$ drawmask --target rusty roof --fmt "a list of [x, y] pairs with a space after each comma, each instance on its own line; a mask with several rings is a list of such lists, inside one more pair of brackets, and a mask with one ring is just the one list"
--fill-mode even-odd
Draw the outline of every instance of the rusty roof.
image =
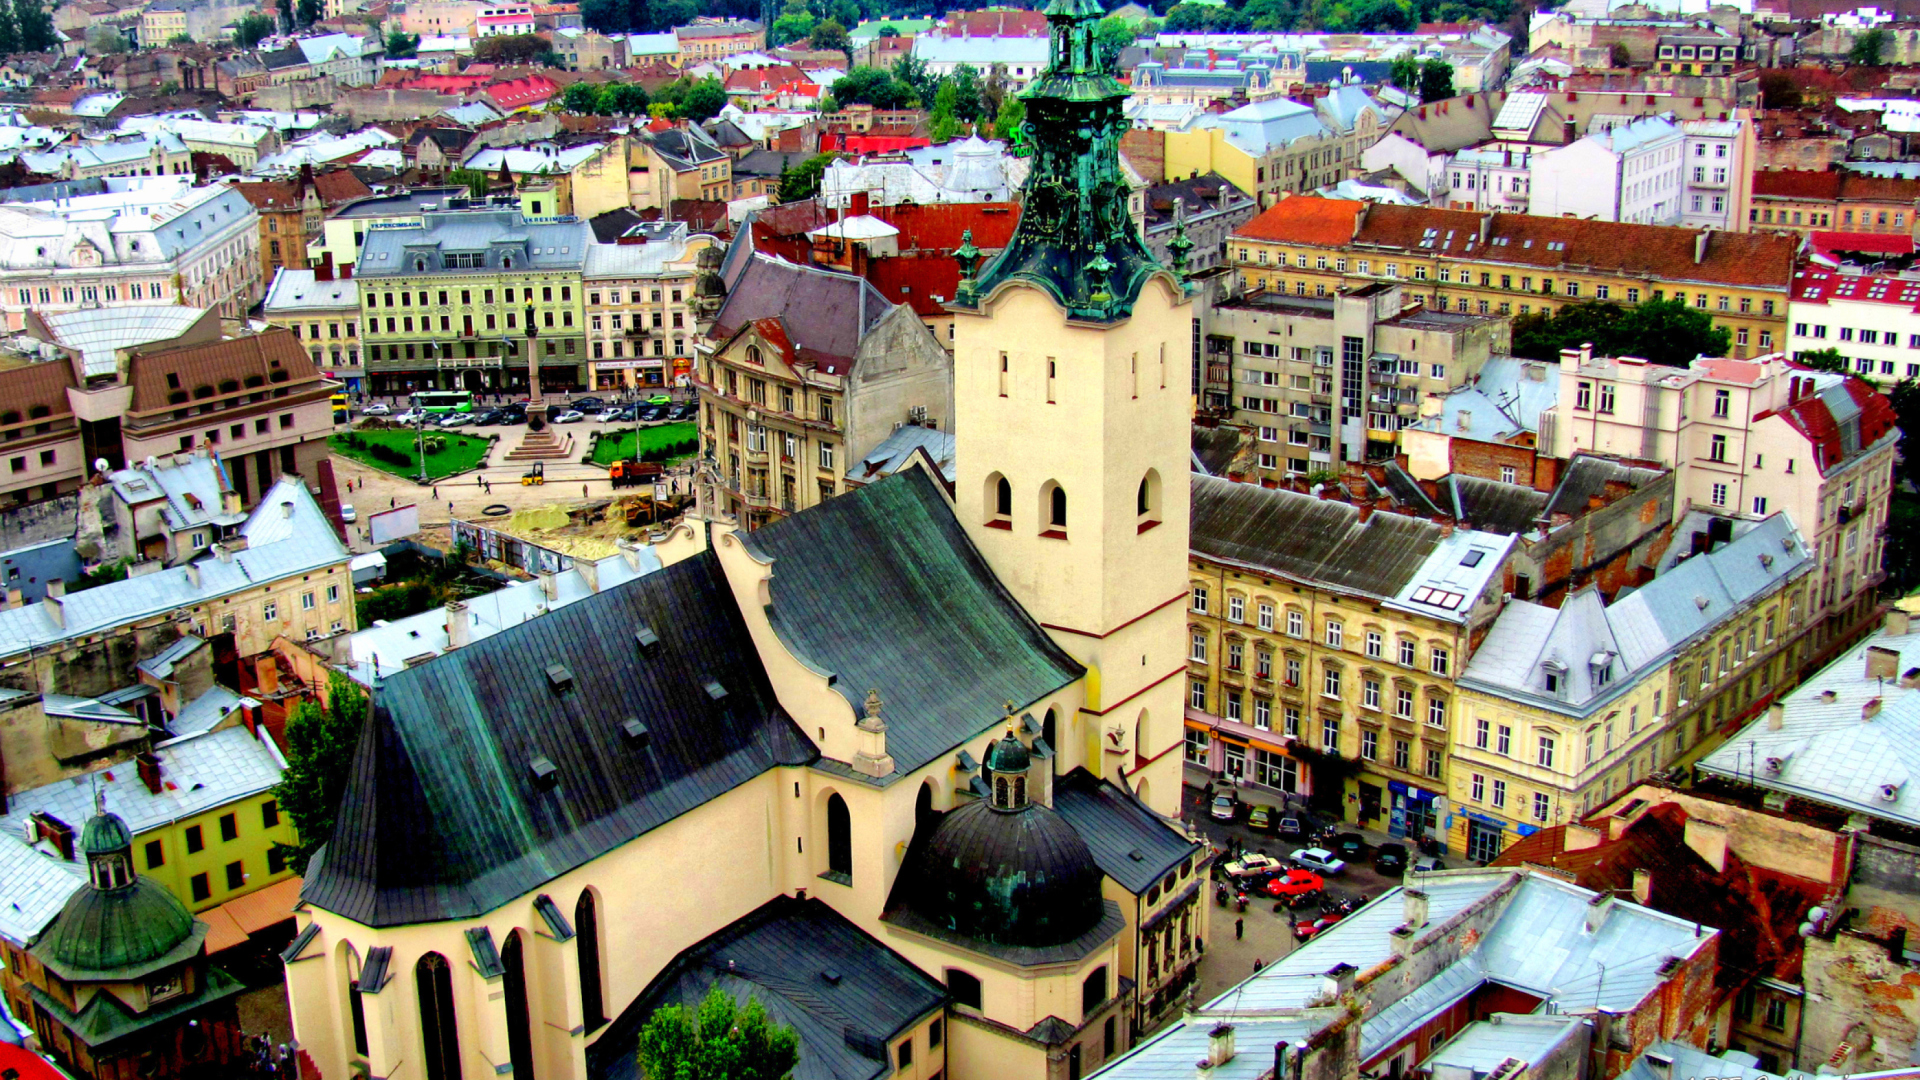
[[130, 413], [148, 413], [189, 402], [258, 387], [286, 387], [298, 390], [314, 388], [322, 381], [317, 368], [292, 332], [276, 326], [261, 333], [149, 352], [133, 350], [130, 377], [134, 392]]
[[1355, 219], [1365, 204], [1357, 201], [1298, 196], [1283, 199], [1244, 225], [1232, 235], [1237, 239], [1266, 240], [1334, 247], [1347, 245], [1354, 237]]

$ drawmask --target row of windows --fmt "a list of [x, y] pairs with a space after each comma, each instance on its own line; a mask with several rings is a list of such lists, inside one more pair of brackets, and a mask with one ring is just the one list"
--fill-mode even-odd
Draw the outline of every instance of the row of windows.
[[[410, 315], [401, 317], [388, 316], [385, 321], [386, 334], [415, 333], [415, 318]], [[458, 332], [464, 335], [471, 335], [477, 332], [473, 314], [462, 314], [463, 323]], [[574, 311], [569, 308], [560, 310], [559, 328], [572, 328], [574, 324]], [[440, 315], [438, 331], [442, 333], [455, 333], [451, 315]], [[435, 332], [431, 316], [420, 316], [418, 332], [425, 333]], [[518, 330], [518, 314], [509, 310], [505, 315], [505, 330]], [[495, 312], [485, 312], [484, 317], [484, 330], [491, 331], [498, 329]], [[548, 310], [543, 313], [542, 325], [549, 329], [556, 328], [555, 311]], [[369, 318], [366, 325], [369, 333], [376, 334], [381, 331], [379, 318]]]
[[[623, 301], [623, 293], [617, 289], [605, 294], [609, 305], [620, 305]], [[587, 301], [589, 306], [597, 307], [601, 305], [602, 292], [588, 292]], [[656, 304], [662, 303], [662, 289], [654, 288], [650, 290], [649, 302]], [[683, 290], [675, 287], [671, 292], [671, 301], [676, 304], [682, 302]], [[636, 288], [630, 293], [630, 303], [642, 303], [640, 290]]]
[[[1900, 335], [1897, 331], [1846, 327], [1837, 327], [1837, 340], [1844, 342], [1857, 342], [1861, 344], [1894, 347], [1900, 346]], [[1793, 333], [1797, 336], [1823, 340], [1828, 337], [1828, 325], [1795, 322]], [[1905, 348], [1920, 349], [1920, 333], [1908, 333]]]
[[[1831, 212], [1805, 211], [1797, 210], [1750, 209], [1750, 222], [1755, 223], [1787, 225], [1807, 225], [1821, 227], [1831, 225]], [[1904, 228], [1906, 224], [1906, 213], [1899, 211], [1878, 211], [1876, 221], [1876, 211], [1859, 210], [1857, 222], [1855, 210], [1842, 210], [1842, 225], [1850, 225]]]
[[[1385, 681], [1378, 673], [1361, 672], [1361, 708], [1373, 713], [1385, 712], [1387, 705]], [[1392, 691], [1391, 710], [1396, 718], [1414, 720], [1417, 706], [1416, 691], [1412, 685], [1395, 684]], [[1447, 722], [1447, 698], [1429, 691], [1425, 713], [1427, 724], [1443, 728]], [[1341, 698], [1344, 685], [1344, 671], [1328, 663], [1323, 670], [1322, 695], [1331, 698]], [[1228, 687], [1223, 690], [1222, 717], [1242, 722], [1238, 690]], [[1283, 661], [1287, 687], [1300, 686], [1301, 662], [1299, 658], [1288, 654]], [[1256, 649], [1255, 678], [1271, 680], [1273, 653]], [[1242, 646], [1238, 643], [1229, 643], [1226, 670], [1230, 672], [1244, 672]], [[1263, 710], [1270, 707], [1267, 699], [1256, 694], [1254, 701], [1254, 725], [1265, 730], [1268, 718]], [[1205, 663], [1206, 640], [1204, 634], [1195, 633], [1191, 644], [1193, 662]], [[1205, 700], [1202, 693], [1193, 707], [1205, 710]], [[1196, 685], [1204, 686], [1204, 681], [1196, 680]]]
[[[321, 323], [315, 322], [307, 324], [308, 329], [305, 336], [307, 340], [319, 340], [321, 336]], [[331, 322], [327, 324], [328, 330], [327, 337], [333, 339], [342, 338], [342, 322]], [[345, 331], [344, 336], [350, 338], [355, 337], [357, 322], [350, 320], [344, 323]], [[297, 339], [301, 337], [301, 323], [289, 323], [289, 328]]]
[[[59, 288], [60, 304], [99, 303], [103, 297], [106, 302], [118, 302], [122, 291], [119, 285], [109, 284], [104, 286], [67, 286]], [[136, 282], [126, 285], [127, 298], [131, 300], [165, 299], [167, 294], [164, 284], [158, 280], [150, 283]], [[37, 302], [43, 306], [53, 303], [53, 290], [48, 287], [33, 288], [17, 288], [18, 304], [25, 306]]]
[[[612, 330], [625, 330], [623, 313], [611, 313], [610, 322]], [[663, 313], [656, 311], [651, 314], [651, 327], [655, 329], [663, 329]], [[597, 332], [603, 330], [603, 316], [596, 313], [591, 316], [591, 329]], [[671, 313], [671, 326], [676, 329], [683, 328], [683, 313], [677, 311]], [[640, 320], [641, 313], [635, 312], [632, 329], [642, 329], [643, 325]]]
[[[164, 845], [160, 839], [147, 841], [142, 847], [147, 870], [157, 869], [165, 865]], [[239, 839], [240, 827], [237, 812], [223, 814], [216, 822], [222, 843]], [[187, 854], [194, 854], [203, 851], [206, 845], [202, 826], [192, 825], [182, 831]], [[262, 829], [272, 829], [280, 824], [280, 814], [277, 801], [267, 800], [260, 805]]]
[[[1343, 649], [1351, 648], [1370, 658], [1383, 659], [1386, 654], [1386, 636], [1382, 630], [1367, 629], [1355, 638], [1352, 647], [1346, 644], [1349, 637], [1344, 620], [1328, 616], [1323, 623], [1321, 641], [1330, 648]], [[1263, 632], [1275, 632], [1280, 623], [1277, 618], [1284, 618], [1284, 632], [1291, 637], [1304, 640], [1307, 635], [1306, 612], [1288, 605], [1282, 614], [1270, 600], [1257, 600], [1254, 623]], [[1428, 671], [1444, 677], [1450, 673], [1450, 647], [1430, 643], [1428, 653]], [[1228, 593], [1224, 616], [1229, 623], [1243, 624], [1247, 622], [1247, 597], [1236, 593]], [[1190, 608], [1195, 614], [1212, 615], [1211, 591], [1209, 586], [1195, 585], [1191, 587]], [[1398, 637], [1396, 645], [1397, 662], [1406, 667], [1416, 667], [1418, 650], [1416, 641], [1405, 635]], [[1196, 639], [1203, 639], [1205, 635], [1196, 633]]]
[[[450, 306], [451, 291], [443, 289], [437, 291], [437, 305], [429, 291], [422, 289], [417, 292], [405, 291], [398, 292], [398, 304], [393, 292], [376, 293], [371, 291], [364, 292], [366, 306], [370, 309], [383, 306], [389, 309], [416, 306], [413, 297], [418, 296], [417, 307]], [[517, 294], [524, 303], [534, 303], [533, 288], [529, 286], [516, 291], [515, 287], [504, 287], [503, 301], [507, 304], [515, 304]], [[458, 292], [460, 306], [471, 306], [474, 290], [461, 288]], [[549, 303], [554, 301], [554, 286], [541, 286], [540, 302]], [[495, 289], [485, 288], [481, 292], [483, 304], [490, 305], [494, 303]], [[570, 285], [560, 285], [560, 302], [569, 302], [571, 298]]]

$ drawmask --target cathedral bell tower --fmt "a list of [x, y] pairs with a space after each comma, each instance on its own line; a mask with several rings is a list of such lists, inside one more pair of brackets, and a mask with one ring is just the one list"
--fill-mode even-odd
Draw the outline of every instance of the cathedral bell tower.
[[1052, 28], [1049, 66], [1023, 95], [1028, 115], [1023, 133], [1034, 152], [1020, 219], [1008, 246], [982, 268], [970, 241], [955, 253], [963, 273], [954, 304], [957, 513], [1000, 578], [1061, 646], [1089, 668], [1086, 703], [1077, 716], [1056, 718], [1060, 770], [1079, 765], [1132, 788], [1164, 815], [1178, 814], [1183, 726], [1192, 312], [1183, 278], [1154, 262], [1128, 213], [1129, 188], [1118, 155], [1126, 94], [1093, 36], [1104, 9], [1092, 0], [1054, 0], [1044, 12]]

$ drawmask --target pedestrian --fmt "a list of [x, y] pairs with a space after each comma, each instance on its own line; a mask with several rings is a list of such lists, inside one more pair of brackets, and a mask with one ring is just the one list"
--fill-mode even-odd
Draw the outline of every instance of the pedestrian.
[[1244, 939], [1244, 918], [1237, 917], [1235, 921], [1235, 932], [1236, 940], [1240, 940]]
[[1289, 909], [1288, 918], [1288, 923], [1290, 932], [1294, 931], [1297, 927], [1297, 919], [1294, 913]]
[[1263, 966], [1263, 961], [1257, 957], [1253, 962], [1253, 970], [1256, 974], [1262, 970]]
[[589, 486], [583, 483], [583, 498], [588, 497], [589, 491]]
[[397, 508], [397, 497], [390, 497], [390, 509]]

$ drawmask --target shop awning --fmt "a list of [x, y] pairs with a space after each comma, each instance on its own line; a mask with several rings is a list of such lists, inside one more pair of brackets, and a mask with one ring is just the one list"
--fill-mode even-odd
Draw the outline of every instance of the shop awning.
[[246, 943], [251, 936], [277, 924], [294, 918], [294, 907], [299, 901], [302, 878], [292, 877], [240, 897], [214, 908], [198, 913], [197, 917], [209, 924], [210, 929], [206, 942], [207, 953], [212, 954]]

